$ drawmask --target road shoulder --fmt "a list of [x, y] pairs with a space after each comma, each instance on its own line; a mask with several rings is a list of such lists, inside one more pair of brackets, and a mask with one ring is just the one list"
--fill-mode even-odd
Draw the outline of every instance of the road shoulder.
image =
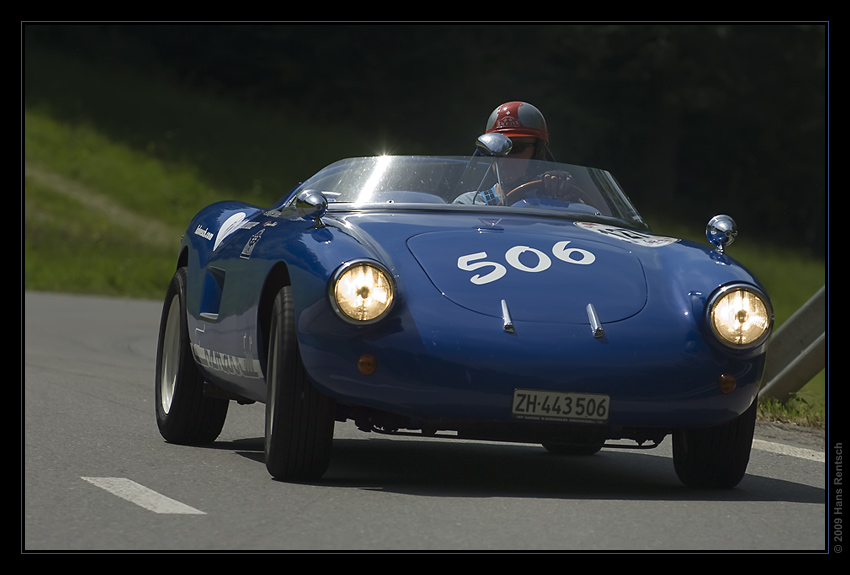
[[767, 441], [781, 443], [812, 450], [821, 451], [825, 450], [825, 430], [821, 429], [801, 426], [793, 424], [757, 421], [755, 431], [755, 438]]

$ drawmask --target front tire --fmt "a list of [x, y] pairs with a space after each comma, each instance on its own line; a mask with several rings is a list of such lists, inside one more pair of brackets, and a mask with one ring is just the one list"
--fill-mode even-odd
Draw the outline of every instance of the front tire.
[[155, 389], [156, 419], [160, 433], [166, 441], [179, 444], [201, 444], [213, 442], [221, 432], [226, 418], [229, 400], [205, 397], [203, 392], [204, 380], [195, 363], [189, 343], [186, 307], [186, 268], [179, 268], [171, 280], [164, 302], [159, 332], [157, 352]]
[[295, 318], [291, 287], [287, 286], [281, 289], [275, 298], [270, 329], [267, 374], [267, 387], [265, 430], [265, 454], [267, 470], [275, 479], [300, 481], [320, 479], [329, 465], [333, 439], [334, 417], [334, 402], [316, 390], [310, 381], [302, 362], [295, 333]]
[[747, 468], [753, 439], [757, 408], [757, 398], [741, 416], [726, 424], [711, 428], [679, 430], [673, 433], [673, 456], [675, 470], [680, 480], [689, 487], [719, 489], [729, 489], [734, 487], [742, 480]]

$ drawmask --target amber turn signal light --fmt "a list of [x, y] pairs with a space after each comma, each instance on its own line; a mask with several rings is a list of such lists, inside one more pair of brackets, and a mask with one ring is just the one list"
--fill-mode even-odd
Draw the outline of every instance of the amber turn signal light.
[[373, 374], [376, 370], [377, 366], [377, 360], [373, 355], [369, 354], [363, 354], [358, 360], [357, 365], [358, 369], [361, 373], [365, 375], [369, 375]]
[[737, 382], [735, 377], [731, 375], [723, 373], [718, 379], [718, 384], [719, 388], [722, 393], [727, 394], [731, 392], [736, 388]]

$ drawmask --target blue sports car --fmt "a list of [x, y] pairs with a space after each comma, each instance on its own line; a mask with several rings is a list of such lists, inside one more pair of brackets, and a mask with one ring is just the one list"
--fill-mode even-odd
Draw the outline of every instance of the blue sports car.
[[710, 246], [653, 234], [610, 173], [587, 167], [506, 157], [512, 142], [503, 135], [487, 134], [479, 139], [477, 153], [468, 157], [388, 156], [348, 159], [327, 166], [267, 209], [235, 201], [216, 203], [198, 212], [184, 235], [163, 308], [156, 362], [156, 422], [168, 442], [193, 444], [213, 442], [222, 429], [230, 402], [265, 402], [265, 458], [269, 474], [280, 480], [315, 480], [325, 473], [331, 458], [335, 422], [352, 421], [365, 432], [535, 443], [558, 455], [590, 455], [604, 448], [653, 448], [670, 434], [676, 474], [689, 487], [735, 487], [746, 472], [754, 429], [756, 400], [773, 320], [771, 302], [757, 279], [723, 251], [738, 233], [731, 218], [717, 215], [706, 228]]

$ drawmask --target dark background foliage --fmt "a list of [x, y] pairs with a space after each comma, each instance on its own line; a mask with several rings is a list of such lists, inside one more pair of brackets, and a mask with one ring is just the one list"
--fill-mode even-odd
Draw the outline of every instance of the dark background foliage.
[[[290, 168], [310, 172], [337, 159], [331, 151], [365, 156], [386, 149], [394, 153], [470, 154], [491, 110], [506, 100], [530, 101], [546, 115], [557, 160], [606, 168], [614, 173], [641, 212], [703, 225], [715, 213], [730, 213], [746, 235], [801, 248], [816, 257], [825, 257], [827, 240], [828, 27], [821, 23], [551, 24], [230, 23], [66, 24], [31, 23], [23, 26], [24, 63], [29, 46], [40, 45], [116, 66], [122, 72], [168, 79], [178, 86], [235, 99], [246, 106], [289, 112], [292, 124], [274, 124], [277, 140], [247, 134], [242, 147], [251, 151], [252, 142], [263, 142], [264, 152], [251, 152], [252, 162], [284, 163], [301, 141], [316, 165], [297, 161]], [[25, 104], [48, 100], [55, 113], [89, 122], [132, 145], [149, 145], [146, 127], [165, 122], [162, 110], [126, 109], [118, 113], [71, 95], [73, 86], [30, 86], [24, 77]], [[249, 168], [236, 152], [229, 162], [204, 160], [203, 138], [182, 152], [213, 180], [238, 189], [239, 183], [226, 181]], [[330, 146], [307, 136], [313, 131], [347, 140]], [[215, 138], [215, 126], [205, 126], [199, 133]], [[100, 78], [104, 94], [115, 78]]]

